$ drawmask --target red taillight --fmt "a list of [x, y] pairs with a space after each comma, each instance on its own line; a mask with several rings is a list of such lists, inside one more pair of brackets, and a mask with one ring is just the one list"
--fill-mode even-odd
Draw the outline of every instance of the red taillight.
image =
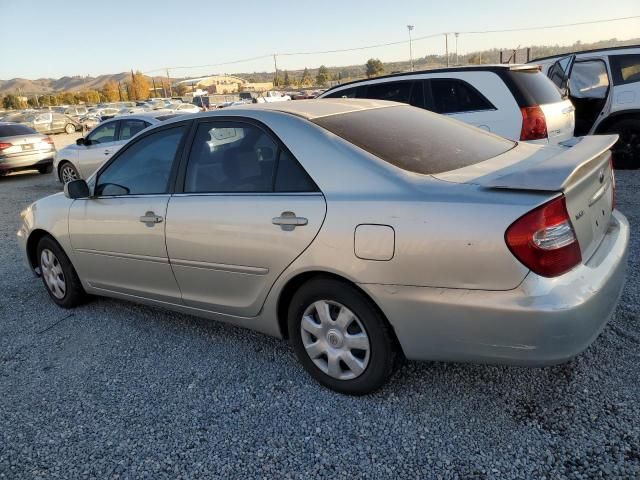
[[10, 147], [13, 145], [10, 143], [9, 143], [0, 142], [0, 151]]
[[527, 213], [514, 222], [506, 231], [505, 238], [507, 245], [516, 258], [532, 271], [544, 277], [553, 277], [558, 276], [570, 270], [581, 262], [581, 251], [566, 208], [565, 196], [561, 196]]
[[534, 106], [532, 107], [521, 107], [521, 113], [523, 118], [520, 141], [544, 139], [548, 137], [547, 127], [545, 115], [539, 106]]

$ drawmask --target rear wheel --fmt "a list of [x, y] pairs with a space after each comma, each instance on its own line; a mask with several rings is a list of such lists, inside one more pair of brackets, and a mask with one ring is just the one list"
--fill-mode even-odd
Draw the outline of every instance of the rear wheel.
[[61, 307], [66, 308], [74, 308], [85, 300], [86, 294], [75, 270], [69, 259], [62, 249], [51, 237], [45, 236], [39, 241], [37, 249], [37, 257], [43, 283], [52, 300]]
[[368, 394], [380, 388], [393, 373], [397, 356], [389, 328], [381, 314], [364, 294], [348, 283], [332, 279], [314, 279], [303, 285], [295, 294], [289, 307], [288, 316], [289, 337], [297, 357], [309, 374], [323, 385], [338, 392], [355, 395]]
[[621, 137], [618, 141], [612, 148], [612, 153], [614, 165], [617, 168], [635, 169], [640, 168], [640, 120], [630, 119], [620, 120], [607, 129], [607, 133], [616, 133]]
[[78, 172], [76, 168], [69, 162], [64, 162], [59, 168], [59, 175], [60, 181], [64, 184], [74, 180], [78, 180], [80, 177]]
[[65, 127], [65, 131], [67, 134], [71, 134], [76, 132], [76, 130], [75, 125], [71, 124], [67, 124]]
[[48, 165], [38, 167], [38, 172], [41, 174], [48, 174], [52, 173], [53, 169], [53, 165], [52, 164], [48, 164]]

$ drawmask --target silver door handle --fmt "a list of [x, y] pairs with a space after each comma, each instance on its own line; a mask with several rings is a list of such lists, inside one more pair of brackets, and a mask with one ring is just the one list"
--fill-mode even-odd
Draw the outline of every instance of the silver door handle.
[[155, 224], [160, 223], [163, 221], [163, 217], [155, 214], [155, 213], [151, 211], [147, 211], [144, 216], [139, 217], [139, 221], [148, 225], [149, 226]]
[[283, 230], [288, 231], [294, 230], [293, 229], [298, 226], [303, 226], [308, 224], [308, 219], [303, 217], [297, 217], [294, 212], [286, 211], [282, 212], [281, 216], [272, 218], [272, 223], [275, 225], [279, 225]]

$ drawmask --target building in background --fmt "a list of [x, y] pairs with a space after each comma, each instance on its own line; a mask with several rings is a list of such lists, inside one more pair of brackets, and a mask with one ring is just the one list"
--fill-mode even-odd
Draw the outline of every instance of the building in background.
[[207, 89], [206, 92], [212, 94], [226, 94], [235, 93], [243, 91], [260, 93], [269, 90], [273, 88], [273, 82], [253, 83], [239, 77], [227, 75], [213, 75], [203, 77], [181, 80], [174, 85], [185, 85], [192, 91]]

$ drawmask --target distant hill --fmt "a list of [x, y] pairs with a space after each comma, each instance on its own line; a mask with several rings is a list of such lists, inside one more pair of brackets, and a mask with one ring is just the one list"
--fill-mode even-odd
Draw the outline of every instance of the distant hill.
[[[0, 80], [0, 95], [9, 93], [34, 94], [43, 94], [66, 91], [99, 90], [110, 80], [123, 83], [131, 78], [130, 72], [123, 72], [118, 74], [102, 75], [97, 77], [67, 76], [56, 79], [44, 78], [33, 80], [20, 78], [16, 78], [9, 80]], [[166, 77], [154, 77], [158, 83], [163, 78], [166, 82]], [[153, 78], [147, 77], [150, 84]]]
[[[96, 77], [68, 76], [57, 79], [51, 79], [43, 78], [35, 80], [16, 78], [9, 80], [0, 80], [0, 95], [10, 93], [33, 94], [43, 94], [55, 92], [69, 91], [73, 92], [89, 89], [98, 90], [109, 80], [124, 82], [130, 78], [130, 72], [117, 73], [119, 74], [103, 75]], [[530, 46], [531, 59], [570, 52], [609, 47], [640, 44], [640, 37], [628, 40], [618, 40], [614, 38], [593, 43], [584, 43], [578, 42], [572, 45], [564, 46]], [[364, 57], [361, 65], [339, 66], [328, 66], [332, 79], [332, 84], [365, 77]], [[500, 49], [495, 49], [467, 53], [458, 57], [458, 64], [483, 64], [500, 63]], [[446, 55], [430, 55], [413, 60], [415, 70], [435, 68], [446, 65]], [[234, 75], [256, 82], [265, 82], [272, 81], [274, 72], [238, 73]], [[410, 61], [385, 62], [385, 73], [408, 71], [410, 67]], [[288, 70], [289, 76], [294, 83], [302, 78], [303, 69], [298, 70]], [[526, 60], [526, 48], [517, 49], [516, 61], [523, 64]], [[514, 50], [505, 48], [503, 60], [507, 61]], [[309, 68], [309, 72], [315, 80], [318, 65], [313, 68]], [[453, 51], [450, 51], [450, 63], [455, 62]], [[154, 77], [158, 83], [162, 80], [166, 81], [166, 77]], [[284, 71], [279, 71], [279, 79], [283, 79]], [[150, 83], [152, 77], [147, 77]]]

